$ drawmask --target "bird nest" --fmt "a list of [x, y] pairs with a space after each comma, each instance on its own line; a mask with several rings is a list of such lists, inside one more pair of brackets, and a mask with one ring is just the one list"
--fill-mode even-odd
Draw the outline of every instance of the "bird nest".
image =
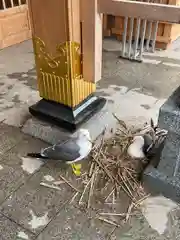
[[96, 218], [109, 224], [114, 225], [115, 228], [121, 226], [119, 219], [126, 222], [134, 213], [133, 213], [139, 206], [149, 195], [144, 190], [141, 184], [141, 175], [149, 160], [146, 157], [142, 159], [136, 159], [128, 155], [128, 148], [135, 136], [144, 136], [144, 134], [148, 134], [153, 139], [152, 143], [148, 147], [148, 152], [156, 145], [159, 140], [163, 141], [165, 136], [164, 132], [160, 131], [154, 125], [152, 121], [150, 125], [146, 124], [142, 129], [137, 129], [134, 127], [129, 127], [122, 121], [115, 116], [113, 116], [117, 119], [119, 126], [111, 138], [107, 139], [105, 138], [106, 130], [98, 137], [93, 146], [93, 148], [89, 157], [88, 165], [82, 173], [79, 179], [82, 187], [77, 189], [70, 181], [64, 178], [62, 180], [68, 184], [76, 192], [70, 201], [71, 203], [75, 202], [84, 209], [91, 209], [95, 210]]
[[96, 212], [96, 218], [117, 227], [121, 225], [118, 218], [120, 217], [122, 221], [127, 221], [132, 214], [133, 210], [137, 209], [141, 202], [149, 196], [144, 190], [140, 181], [142, 172], [148, 163], [147, 158], [141, 159], [134, 159], [128, 155], [127, 150], [135, 135], [142, 135], [145, 133], [152, 135], [154, 134], [154, 128], [152, 125], [146, 126], [142, 129], [135, 129], [134, 127], [128, 128], [126, 124], [115, 116], [118, 121], [119, 126], [112, 138], [105, 139], [106, 130], [99, 136], [95, 142], [89, 158], [89, 165], [80, 177], [82, 185], [82, 191], [75, 194], [71, 201], [72, 203], [76, 199], [80, 206], [86, 209], [94, 209]]
[[121, 217], [123, 221], [127, 221], [132, 214], [133, 210], [137, 209], [140, 204], [149, 196], [143, 188], [140, 181], [142, 173], [149, 161], [146, 157], [143, 159], [134, 159], [128, 155], [127, 150], [135, 136], [144, 136], [145, 133], [152, 137], [152, 143], [147, 147], [149, 152], [155, 145], [156, 147], [158, 141], [163, 141], [166, 134], [155, 126], [152, 120], [150, 125], [146, 124], [142, 129], [135, 129], [135, 127], [129, 127], [122, 121], [115, 116], [119, 124], [119, 126], [111, 139], [105, 139], [105, 131], [98, 137], [94, 144], [93, 149], [89, 158], [89, 162], [88, 171], [86, 171], [82, 174], [81, 179], [83, 184], [83, 188], [82, 192], [75, 195], [75, 198], [78, 194], [79, 196], [78, 204], [88, 209], [91, 208], [95, 209], [97, 214], [96, 217], [100, 220], [113, 225], [116, 227], [120, 226], [118, 218]]

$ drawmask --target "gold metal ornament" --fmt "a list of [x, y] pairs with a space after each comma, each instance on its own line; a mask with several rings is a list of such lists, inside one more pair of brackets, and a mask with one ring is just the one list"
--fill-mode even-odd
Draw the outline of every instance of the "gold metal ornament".
[[45, 44], [40, 38], [34, 36], [33, 40], [37, 72], [38, 82], [38, 87], [40, 94], [42, 98], [64, 104], [70, 107], [75, 107], [85, 99], [92, 93], [95, 92], [96, 87], [95, 83], [89, 82], [84, 80], [82, 74], [82, 64], [81, 59], [80, 44], [73, 42], [66, 42], [57, 46], [56, 49], [57, 54], [54, 58], [50, 53], [47, 52]]

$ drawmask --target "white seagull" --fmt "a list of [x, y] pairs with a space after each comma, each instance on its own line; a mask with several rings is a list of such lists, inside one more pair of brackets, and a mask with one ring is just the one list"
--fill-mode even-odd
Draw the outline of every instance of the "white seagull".
[[40, 153], [28, 153], [27, 155], [28, 157], [53, 160], [59, 160], [67, 163], [68, 164], [74, 163], [80, 161], [88, 156], [92, 148], [92, 143], [89, 131], [86, 129], [80, 129], [77, 134], [77, 137], [71, 137], [69, 138], [65, 141], [61, 142], [49, 147], [42, 149]]
[[127, 151], [128, 155], [132, 157], [133, 158], [137, 159], [141, 159], [145, 158], [145, 155], [143, 150], [145, 149], [143, 149], [145, 142], [145, 141], [143, 137], [144, 136], [135, 136], [133, 139], [133, 141], [131, 145], [129, 146]]

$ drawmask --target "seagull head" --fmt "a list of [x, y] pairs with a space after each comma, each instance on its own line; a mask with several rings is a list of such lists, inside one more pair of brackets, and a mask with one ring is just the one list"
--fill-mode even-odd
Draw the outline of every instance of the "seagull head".
[[89, 140], [91, 139], [90, 136], [90, 134], [88, 130], [86, 129], [80, 129], [78, 132], [78, 137], [81, 138], [85, 138]]

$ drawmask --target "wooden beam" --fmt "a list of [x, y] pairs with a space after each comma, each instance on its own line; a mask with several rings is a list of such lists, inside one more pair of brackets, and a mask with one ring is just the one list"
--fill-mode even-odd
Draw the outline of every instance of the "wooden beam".
[[98, 9], [100, 13], [111, 14], [115, 16], [120, 16], [138, 18], [146, 19], [148, 20], [161, 21], [180, 24], [180, 6], [150, 3], [140, 2], [121, 0], [98, 0], [99, 4], [99, 9]]
[[[32, 31], [33, 37], [35, 36], [40, 38], [41, 39], [42, 39], [46, 46], [46, 51], [53, 55], [53, 57], [55, 57], [59, 54], [56, 48], [59, 44], [69, 41], [69, 28], [68, 23], [69, 25], [68, 18], [68, 4], [67, 0], [53, 0], [53, 4], [48, 0], [28, 0], [28, 4], [30, 13], [30, 17], [32, 26]], [[20, 6], [21, 7], [24, 5]]]
[[80, 0], [69, 0], [67, 1], [68, 7], [68, 18], [69, 28], [68, 26], [69, 32], [69, 39], [70, 41], [79, 43], [81, 42], [80, 29]]
[[102, 27], [103, 23], [102, 22], [102, 14], [99, 14], [98, 9], [98, 0], [81, 0], [81, 10], [82, 32], [82, 41], [83, 63], [83, 76], [86, 81], [95, 82], [99, 81], [101, 79], [102, 63]]

